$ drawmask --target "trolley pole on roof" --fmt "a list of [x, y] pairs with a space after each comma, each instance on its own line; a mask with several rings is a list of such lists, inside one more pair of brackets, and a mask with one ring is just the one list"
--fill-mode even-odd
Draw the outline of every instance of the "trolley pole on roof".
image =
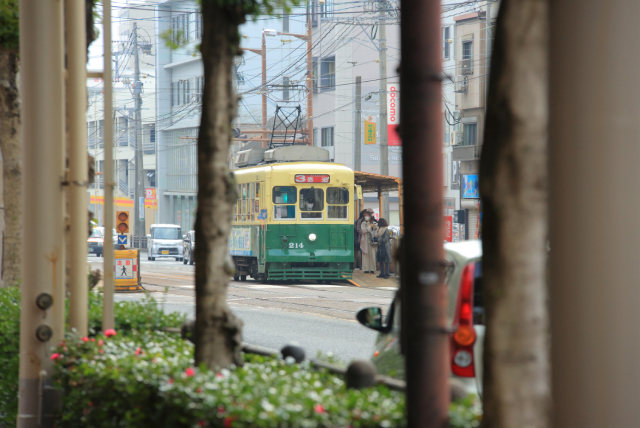
[[404, 212], [406, 229], [402, 242], [401, 268], [402, 330], [402, 351], [405, 356], [407, 387], [407, 427], [443, 427], [447, 425], [449, 400], [448, 335], [446, 331], [446, 288], [444, 283], [445, 263], [444, 259], [442, 207], [443, 202], [441, 148], [442, 135], [441, 104], [440, 0], [402, 0], [401, 48], [402, 54], [400, 88], [404, 89], [400, 98], [400, 111], [403, 130], [403, 171], [404, 193], [414, 197], [406, 199]]

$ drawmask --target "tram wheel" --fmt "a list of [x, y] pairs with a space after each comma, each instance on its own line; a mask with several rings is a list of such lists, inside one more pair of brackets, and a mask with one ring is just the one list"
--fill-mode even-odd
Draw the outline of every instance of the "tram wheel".
[[234, 278], [233, 276], [234, 281], [239, 281], [239, 277], [238, 275], [234, 275]]
[[241, 275], [240, 277], [241, 281], [246, 281], [247, 275]]

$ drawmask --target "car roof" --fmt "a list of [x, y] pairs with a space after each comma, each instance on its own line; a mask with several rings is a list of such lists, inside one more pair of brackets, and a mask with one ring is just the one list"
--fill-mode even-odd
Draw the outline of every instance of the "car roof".
[[482, 240], [469, 240], [465, 241], [450, 243], [446, 243], [444, 246], [445, 250], [449, 253], [457, 255], [465, 259], [476, 259], [482, 257]]

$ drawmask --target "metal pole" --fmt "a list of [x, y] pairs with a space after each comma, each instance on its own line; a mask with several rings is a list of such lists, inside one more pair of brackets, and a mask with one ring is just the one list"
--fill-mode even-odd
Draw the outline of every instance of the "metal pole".
[[135, 109], [134, 115], [135, 157], [135, 185], [134, 190], [135, 198], [134, 202], [135, 208], [135, 234], [137, 237], [137, 246], [141, 247], [142, 238], [145, 234], [144, 203], [143, 172], [143, 161], [141, 132], [142, 128], [141, 119], [141, 107], [142, 103], [141, 94], [141, 88], [139, 62], [139, 54], [137, 34], [137, 23], [134, 22], [133, 26], [134, 50], [134, 81]]
[[114, 189], [113, 144], [113, 123], [112, 74], [111, 0], [103, 0], [104, 66], [103, 76], [104, 86], [104, 161], [105, 169], [103, 173], [104, 181], [104, 224], [106, 236], [110, 238], [104, 240], [103, 258], [104, 264], [103, 272], [104, 276], [103, 281], [103, 330], [114, 327], [113, 301], [114, 289], [114, 259], [112, 233], [115, 221], [115, 214], [113, 200]]
[[[262, 94], [262, 135], [263, 139], [267, 139], [267, 91], [266, 87], [267, 81], [267, 73], [266, 50], [266, 40], [264, 30], [262, 33], [261, 57], [262, 67], [262, 86], [261, 90]], [[264, 148], [268, 147], [266, 141], [263, 141], [262, 146]]]
[[442, 207], [443, 203], [441, 150], [442, 134], [441, 99], [440, 0], [402, 0], [401, 51], [405, 53], [420, 52], [414, 55], [408, 54], [402, 55], [400, 110], [403, 133], [403, 168], [404, 194], [415, 196], [406, 199], [404, 213], [405, 231], [402, 244], [401, 283], [402, 315], [402, 350], [405, 356], [407, 387], [407, 427], [443, 427], [447, 425], [449, 398], [448, 378], [450, 371], [448, 364], [447, 305], [447, 292], [444, 282], [444, 263]]
[[311, 146], [315, 145], [313, 133], [313, 63], [312, 40], [312, 26], [311, 15], [313, 11], [311, 7], [308, 15], [307, 28], [307, 88], [308, 92], [307, 101], [307, 124], [308, 142]]
[[[637, 362], [640, 358], [640, 337], [637, 333], [640, 317], [636, 304], [640, 299], [636, 256], [640, 251], [640, 230], [635, 226], [640, 205], [638, 182], [622, 171], [634, 171], [640, 161], [640, 147], [636, 143], [640, 134], [637, 118], [637, 101], [640, 96], [640, 58], [627, 54], [637, 47], [636, 33], [640, 16], [640, 6], [636, 0], [611, 0], [603, 10], [599, 0], [585, 0], [577, 10], [575, 2], [563, 0], [549, 2], [549, 125], [550, 231], [550, 297], [552, 390], [554, 427], [625, 427], [638, 425], [638, 405], [634, 398], [640, 390]], [[615, 205], [625, 208], [611, 211]], [[603, 140], [610, 142], [603, 148]]]
[[487, 108], [487, 104], [489, 87], [490, 59], [491, 55], [491, 4], [493, 0], [487, 0], [486, 8], [485, 23], [485, 72], [484, 76], [485, 84], [485, 112]]
[[88, 330], [88, 292], [86, 260], [87, 256], [87, 195], [88, 167], [86, 147], [86, 49], [85, 2], [80, 0], [65, 0], [65, 23], [67, 74], [66, 88], [69, 171], [68, 187], [69, 201], [68, 206], [70, 223], [69, 228], [69, 327], [76, 330], [80, 335], [85, 336]]
[[361, 97], [361, 76], [356, 76], [356, 104], [355, 115], [354, 150], [354, 171], [361, 171], [361, 147], [362, 143], [361, 130], [361, 120], [362, 116]]
[[[23, 184], [23, 243], [20, 328], [19, 402], [17, 424], [19, 428], [52, 427], [55, 395], [51, 382], [51, 369], [50, 348], [58, 343], [63, 337], [64, 317], [64, 253], [65, 249], [64, 220], [64, 163], [65, 116], [64, 93], [63, 3], [44, 0], [20, 0], [20, 54], [21, 68], [20, 89], [22, 105]], [[36, 297], [45, 293], [53, 298], [53, 306], [43, 310], [36, 306]], [[35, 337], [37, 331], [50, 333], [50, 340], [41, 341]]]
[[[379, 25], [379, 71], [380, 77], [379, 84], [379, 88], [380, 144], [380, 174], [385, 175], [389, 175], [388, 156], [387, 111], [387, 69], [386, 46], [386, 37], [385, 14], [386, 2], [379, 0], [378, 3], [380, 20]], [[384, 191], [382, 201], [382, 209], [379, 216], [389, 221], [389, 193]]]

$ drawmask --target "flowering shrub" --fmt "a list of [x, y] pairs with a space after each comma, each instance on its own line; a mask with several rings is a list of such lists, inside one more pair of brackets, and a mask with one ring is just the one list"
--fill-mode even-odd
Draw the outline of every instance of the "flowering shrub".
[[15, 426], [17, 414], [18, 400], [18, 378], [19, 356], [19, 343], [20, 293], [18, 287], [9, 287], [0, 290], [0, 367], [2, 367], [2, 374], [0, 374], [0, 427], [10, 427]]
[[[0, 376], [0, 428], [15, 426], [18, 406], [19, 341], [20, 319], [20, 291], [18, 287], [0, 288], [0, 366], [3, 370]], [[115, 330], [122, 335], [135, 330], [159, 330], [165, 327], [180, 327], [184, 319], [184, 315], [177, 313], [165, 313], [161, 305], [150, 296], [146, 296], [141, 302], [119, 302], [114, 305]], [[89, 296], [89, 328], [92, 334], [101, 331], [103, 302], [102, 295], [91, 292]]]
[[100, 337], [101, 343], [72, 338], [56, 349], [57, 379], [64, 392], [60, 426], [71, 427], [224, 427], [397, 427], [404, 425], [404, 395], [381, 386], [364, 390], [347, 390], [341, 377], [310, 369], [305, 363], [299, 365], [271, 358], [245, 355], [245, 366], [215, 373], [193, 367], [193, 347], [189, 342], [161, 333], [144, 333], [127, 337]]

